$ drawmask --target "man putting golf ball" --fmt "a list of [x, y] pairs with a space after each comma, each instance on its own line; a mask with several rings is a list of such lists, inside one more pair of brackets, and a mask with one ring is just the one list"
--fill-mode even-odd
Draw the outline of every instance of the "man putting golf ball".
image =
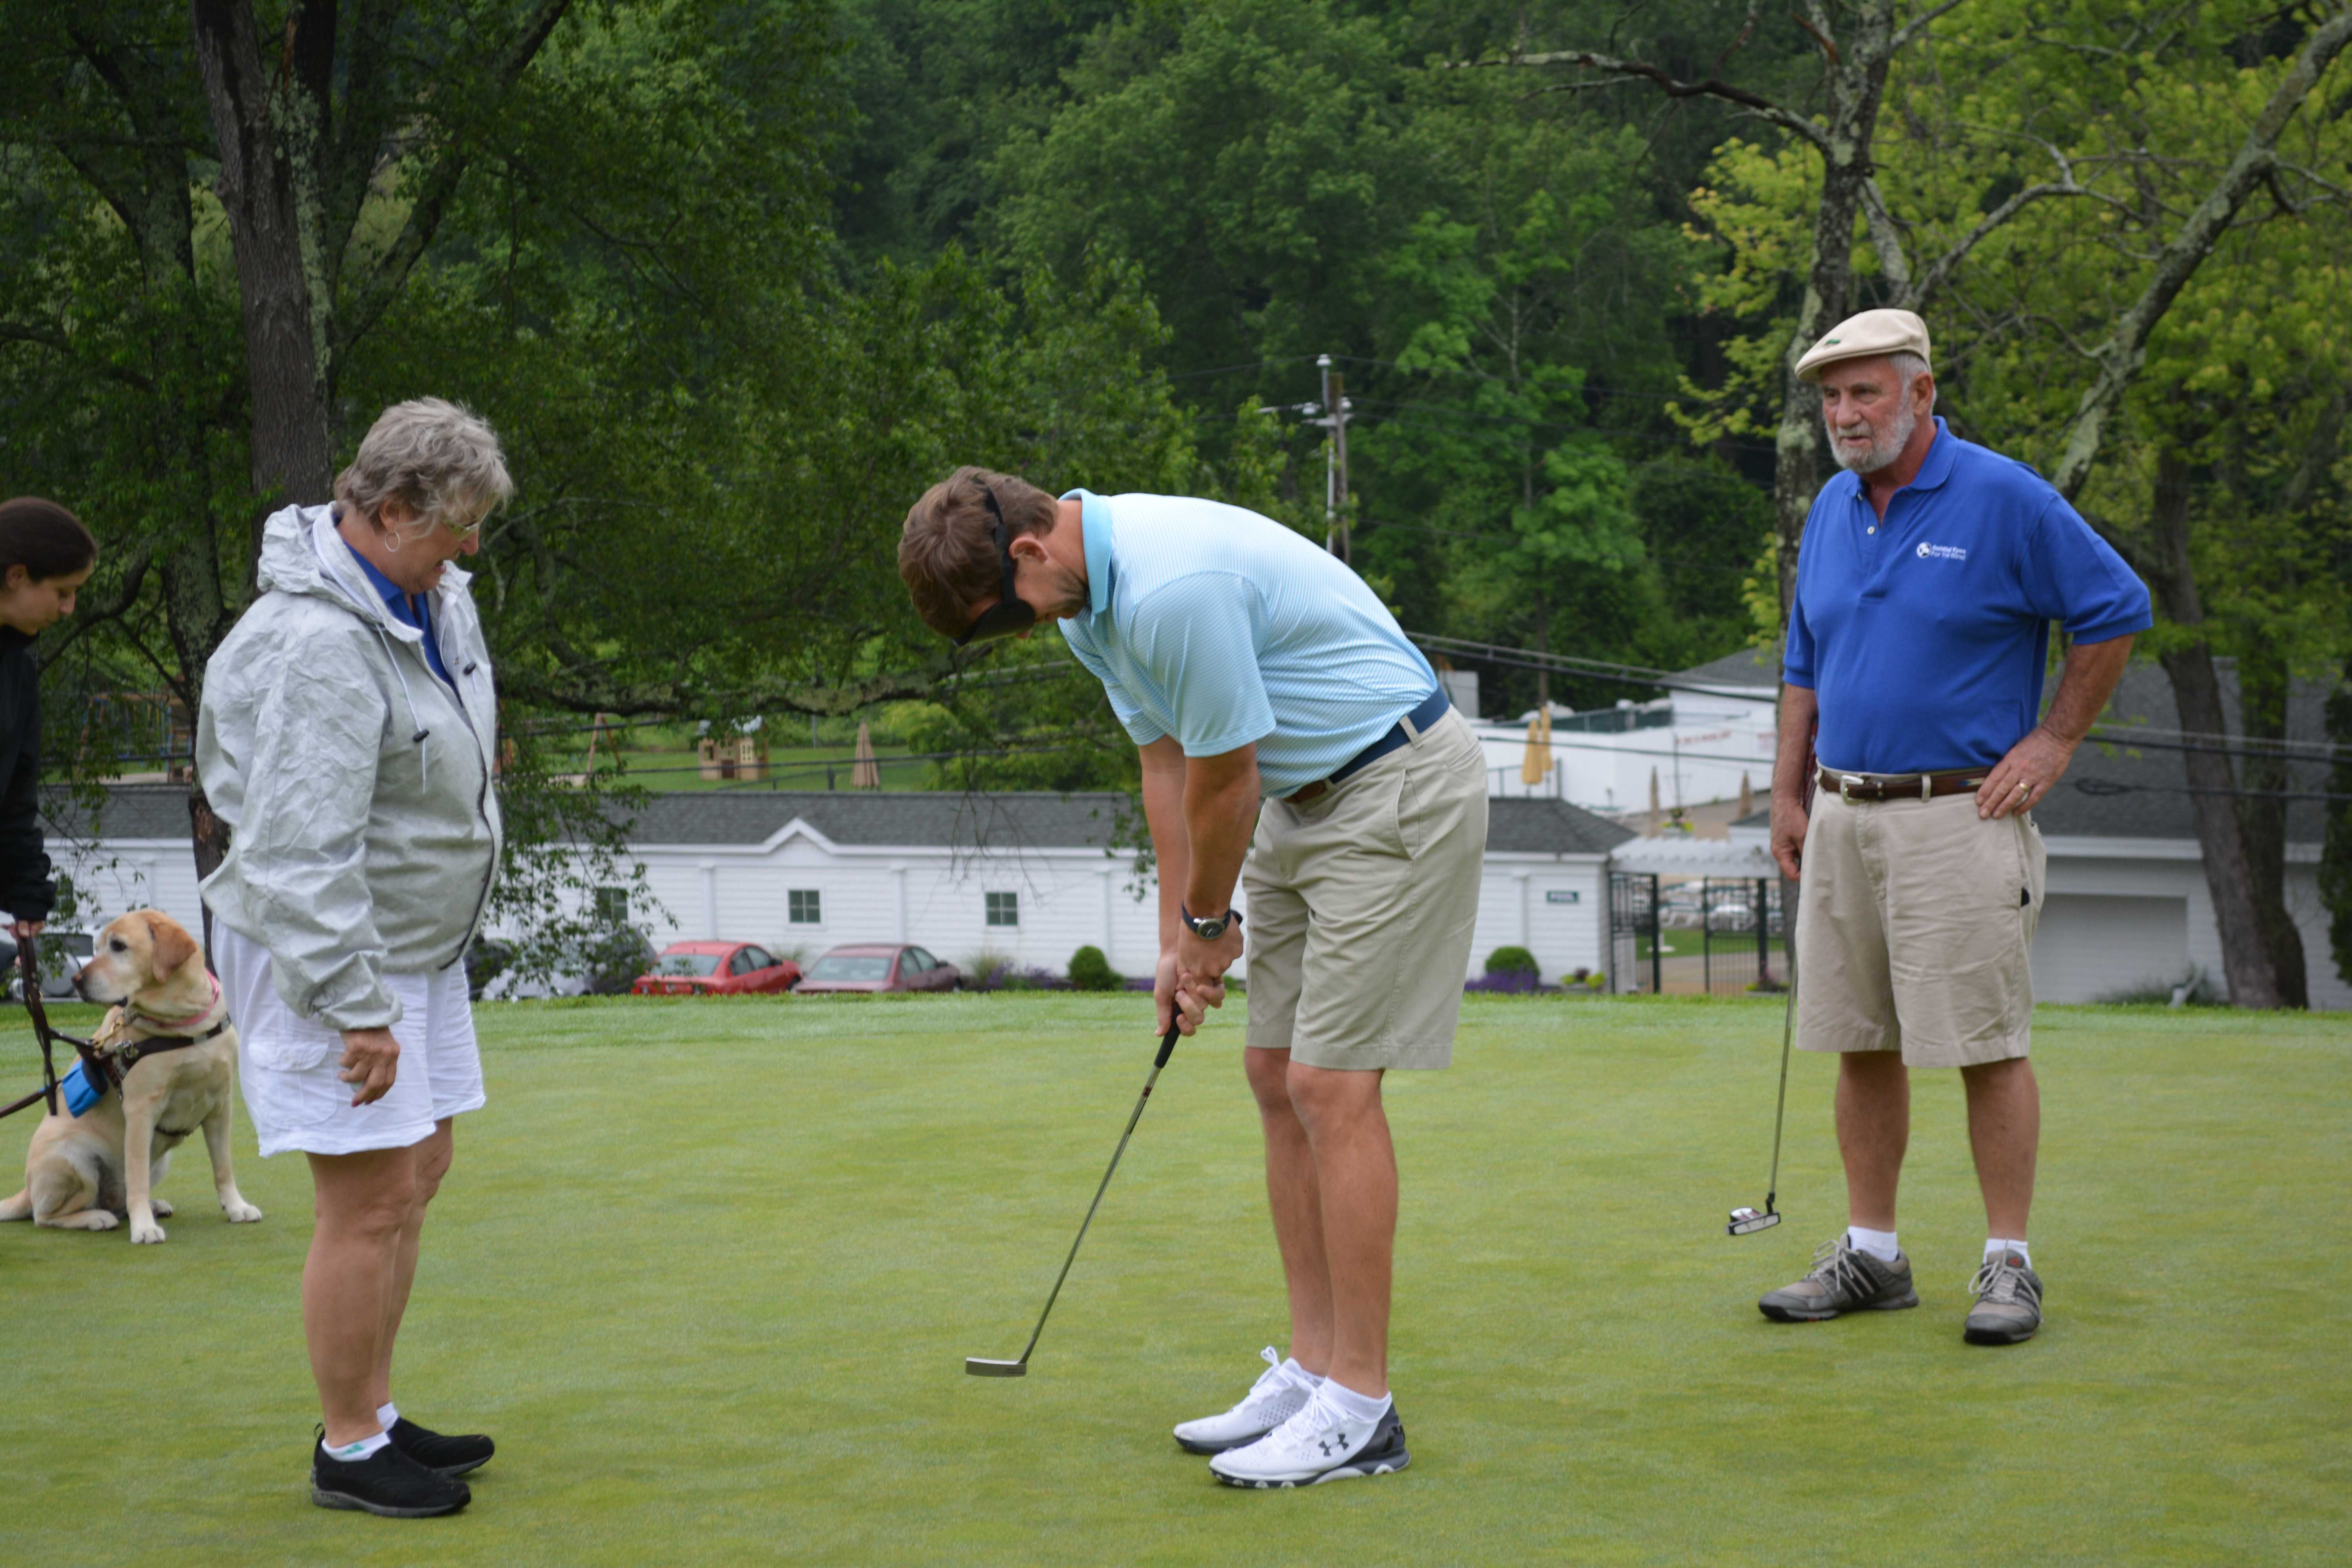
[[1140, 753], [1143, 800], [1160, 874], [1160, 952], [1154, 986], [1160, 1025], [1190, 1035], [1224, 995], [1223, 975], [1244, 951], [1236, 883], [1246, 901], [1250, 991], [1244, 1069], [1262, 1120], [1269, 1202], [1288, 1294], [1290, 1343], [1234, 1407], [1174, 1427], [1176, 1440], [1236, 1487], [1287, 1487], [1394, 1472], [1410, 1461], [1388, 1380], [1387, 1349], [1398, 1174], [1381, 1095], [1385, 1070], [1448, 1066], [1472, 938], [1487, 813], [1482, 753], [1424, 659], [1360, 577], [1300, 535], [1256, 513], [1203, 500], [1148, 495], [1050, 494], [1014, 477], [965, 467], [927, 492], [907, 516], [899, 567], [925, 624], [962, 645], [1057, 621], [1073, 653], [1098, 679]]
[[[1835, 1118], [1849, 1193], [1849, 1226], [1801, 1279], [1759, 1299], [1766, 1317], [1793, 1322], [1918, 1305], [1909, 1259], [1897, 1248], [1895, 1194], [1908, 1135], [1910, 1068], [1959, 1070], [1989, 1231], [1963, 1336], [1980, 1345], [2021, 1342], [2040, 1328], [2043, 1290], [2026, 1240], [2038, 1149], [2040, 1094], [2028, 1058], [2032, 1001], [2029, 951], [2043, 897], [2044, 849], [2030, 812], [2048, 795], [2120, 679], [2135, 634], [2151, 625], [2148, 593], [2054, 489], [2024, 466], [1957, 437], [1937, 416], [1927, 326], [1910, 311], [1878, 309], [1843, 321], [1800, 359], [1798, 376], [1821, 384], [1827, 437], [1843, 472], [1822, 488], [1806, 524], [1788, 632], [1769, 837], [1785, 875], [1799, 879], [1797, 1042], [1802, 1049], [1841, 1053]], [[2063, 620], [2073, 640], [2049, 714], [2038, 721], [2051, 620]], [[1810, 770], [1819, 791], [1809, 813], [1802, 792]]]

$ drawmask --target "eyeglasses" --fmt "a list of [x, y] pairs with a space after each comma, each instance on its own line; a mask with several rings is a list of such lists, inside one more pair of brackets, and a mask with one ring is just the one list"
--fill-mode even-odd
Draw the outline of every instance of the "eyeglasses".
[[1009, 552], [1010, 531], [992, 490], [983, 486], [983, 499], [994, 520], [992, 531], [1002, 563], [1003, 574], [1001, 598], [979, 616], [954, 646], [961, 647], [1014, 635], [1028, 629], [1035, 624], [1035, 611], [1016, 595], [1016, 563]]

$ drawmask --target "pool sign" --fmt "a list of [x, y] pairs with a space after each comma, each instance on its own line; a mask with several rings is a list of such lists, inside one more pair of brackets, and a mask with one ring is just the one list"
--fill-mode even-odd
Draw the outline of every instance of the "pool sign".
[[1576, 904], [1581, 901], [1580, 890], [1569, 889], [1550, 889], [1546, 892], [1546, 900], [1548, 904]]

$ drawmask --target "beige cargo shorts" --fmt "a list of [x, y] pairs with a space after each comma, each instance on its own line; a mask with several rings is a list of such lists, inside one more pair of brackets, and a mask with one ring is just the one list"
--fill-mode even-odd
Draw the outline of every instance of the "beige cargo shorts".
[[1972, 792], [1923, 800], [1850, 803], [1826, 792], [1816, 799], [1805, 839], [1796, 938], [1798, 961], [1797, 1040], [1801, 1049], [1831, 1052], [1898, 1050], [1908, 1067], [1964, 1067], [2028, 1055], [2032, 1002], [2029, 951], [2044, 897], [2046, 851], [2030, 816], [1979, 819]]
[[1265, 803], [1242, 875], [1247, 910], [1248, 1047], [1291, 1051], [1293, 1060], [1330, 1069], [1441, 1068], [1449, 1065], [1475, 921], [1487, 829], [1486, 774], [1483, 752], [1461, 715], [1451, 711], [1417, 737], [1304, 806], [1272, 798]]

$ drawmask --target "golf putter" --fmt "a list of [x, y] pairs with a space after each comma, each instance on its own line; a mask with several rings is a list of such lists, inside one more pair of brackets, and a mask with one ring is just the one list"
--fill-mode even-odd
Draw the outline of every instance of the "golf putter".
[[[1766, 1204], [1761, 1211], [1747, 1206], [1735, 1207], [1728, 1215], [1727, 1234], [1734, 1237], [1755, 1233], [1776, 1226], [1782, 1220], [1776, 1208], [1778, 1163], [1780, 1153], [1785, 1113], [1785, 1101], [1799, 976], [1797, 959], [1795, 922], [1791, 912], [1783, 908], [1784, 940], [1790, 979], [1784, 1007], [1784, 1032], [1776, 1108], [1774, 1142]], [[1813, 799], [1817, 763], [1809, 749], [1803, 802], [1810, 816]]]
[[1170, 1059], [1180, 1036], [1181, 1013], [1174, 1015], [1129, 1121], [1049, 1295], [1031, 1338], [1017, 1360], [1008, 1361], [968, 1357], [964, 1365], [968, 1375], [1013, 1378], [1026, 1374], [1027, 1364], [1109, 1182], [1148, 1101], [1158, 1077]]
[[1776, 1208], [1778, 1163], [1780, 1152], [1787, 1081], [1792, 1037], [1793, 1015], [1798, 976], [1791, 950], [1790, 970], [1790, 984], [1784, 1010], [1784, 1035], [1776, 1110], [1774, 1143], [1766, 1204], [1761, 1211], [1746, 1205], [1730, 1210], [1726, 1234], [1736, 1236], [1750, 1234], [1777, 1226], [1782, 1220]]

